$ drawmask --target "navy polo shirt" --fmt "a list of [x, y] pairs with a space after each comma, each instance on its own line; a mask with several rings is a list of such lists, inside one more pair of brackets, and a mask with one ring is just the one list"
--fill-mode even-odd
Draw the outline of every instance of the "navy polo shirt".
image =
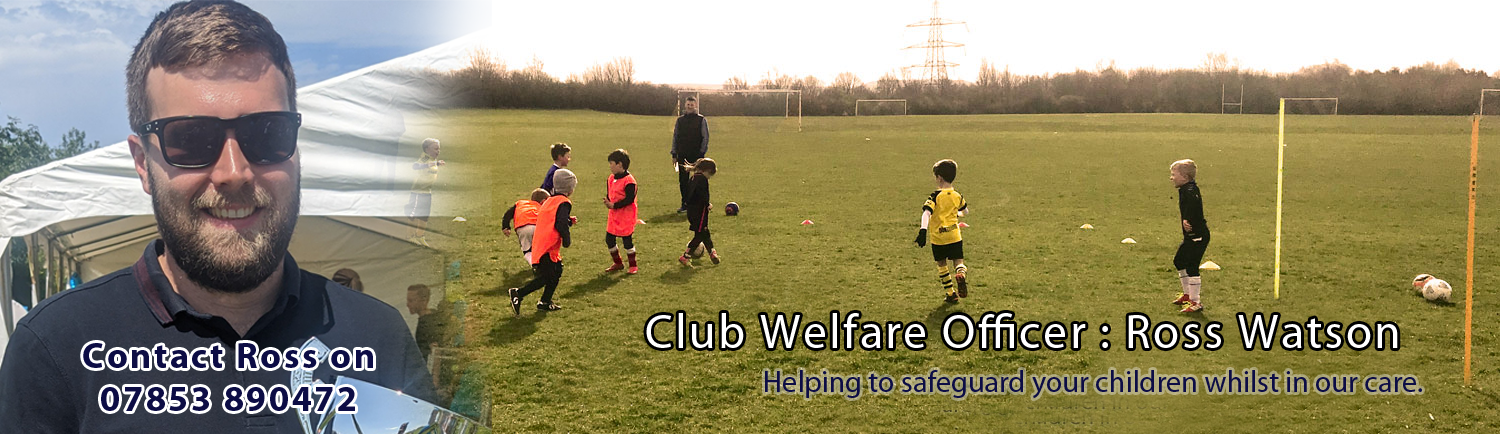
[[[19, 429], [28, 433], [129, 432], [301, 433], [296, 409], [284, 413], [228, 414], [222, 407], [226, 385], [291, 385], [292, 370], [240, 371], [235, 363], [235, 342], [252, 340], [262, 348], [300, 347], [313, 336], [330, 348], [370, 347], [376, 355], [375, 371], [333, 370], [325, 360], [314, 373], [314, 378], [332, 384], [338, 374], [370, 382], [433, 402], [432, 380], [413, 338], [396, 308], [297, 267], [290, 254], [286, 255], [281, 289], [273, 307], [241, 337], [224, 318], [199, 313], [172, 289], [158, 261], [164, 245], [159, 240], [150, 244], [139, 263], [50, 298], [33, 308], [16, 327], [0, 366], [0, 430]], [[223, 371], [111, 371], [92, 371], [84, 367], [81, 354], [85, 343], [101, 339], [107, 348], [152, 347], [158, 343], [191, 350], [219, 343], [224, 347]], [[211, 389], [211, 410], [204, 414], [151, 414], [139, 407], [133, 414], [104, 414], [98, 400], [103, 385], [202, 384]], [[105, 352], [97, 352], [95, 359], [105, 359]]]

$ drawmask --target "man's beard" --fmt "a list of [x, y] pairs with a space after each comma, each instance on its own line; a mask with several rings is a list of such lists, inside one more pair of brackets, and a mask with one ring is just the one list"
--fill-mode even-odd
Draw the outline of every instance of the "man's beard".
[[[157, 174], [148, 170], [148, 180], [152, 186], [152, 202], [160, 234], [174, 261], [190, 280], [211, 291], [234, 293], [248, 292], [267, 280], [282, 264], [295, 227], [300, 204], [300, 178], [287, 203], [275, 203], [268, 193], [252, 184], [246, 184], [240, 191], [222, 192], [210, 189], [196, 198], [182, 197], [162, 183]], [[256, 225], [250, 228], [251, 238], [247, 240], [234, 230], [203, 231], [207, 217], [200, 210], [207, 207], [227, 204], [254, 205], [261, 214]]]

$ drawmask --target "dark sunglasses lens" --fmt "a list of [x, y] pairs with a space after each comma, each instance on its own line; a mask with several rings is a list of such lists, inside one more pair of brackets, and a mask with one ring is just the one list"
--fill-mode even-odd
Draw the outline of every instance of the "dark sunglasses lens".
[[216, 119], [186, 119], [166, 123], [160, 135], [161, 143], [167, 162], [177, 166], [203, 166], [211, 164], [219, 158], [221, 150], [226, 138], [224, 126]]
[[236, 127], [236, 135], [242, 151], [249, 161], [256, 164], [272, 164], [286, 161], [295, 153], [299, 123], [294, 117], [276, 114], [271, 115], [254, 115], [242, 118]]

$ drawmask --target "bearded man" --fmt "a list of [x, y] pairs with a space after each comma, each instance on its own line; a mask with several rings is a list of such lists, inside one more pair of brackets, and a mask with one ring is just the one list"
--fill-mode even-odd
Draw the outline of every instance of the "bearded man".
[[[411, 334], [395, 308], [299, 268], [287, 250], [299, 212], [301, 156], [296, 148], [301, 116], [296, 110], [296, 84], [284, 41], [264, 16], [232, 0], [176, 3], [157, 16], [135, 48], [126, 71], [127, 96], [132, 134], [127, 139], [144, 192], [151, 196], [160, 239], [149, 244], [138, 263], [42, 302], [19, 323], [0, 367], [0, 426], [36, 433], [119, 432], [300, 432], [307, 423], [295, 409], [279, 413], [235, 406], [253, 402], [254, 394], [232, 392], [232, 388], [292, 386], [314, 382], [334, 383], [338, 375], [355, 378], [431, 401], [433, 384]], [[318, 348], [321, 363], [310, 373], [278, 366], [250, 367], [268, 360], [261, 352], [247, 358], [241, 350], [246, 343], [277, 352]], [[338, 348], [371, 350], [375, 356], [366, 369], [334, 369]], [[175, 350], [194, 351], [190, 360], [176, 357]], [[144, 386], [132, 401], [130, 386]]]

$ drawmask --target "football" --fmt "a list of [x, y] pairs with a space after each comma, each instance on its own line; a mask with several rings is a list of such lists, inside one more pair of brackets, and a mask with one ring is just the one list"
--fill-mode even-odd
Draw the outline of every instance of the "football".
[[740, 209], [739, 205], [734, 202], [730, 202], [725, 205], [724, 211], [726, 216], [735, 216], [739, 213]]
[[690, 252], [690, 256], [695, 259], [703, 257], [707, 251], [705, 244], [700, 243]]
[[1451, 286], [1444, 280], [1434, 278], [1427, 281], [1422, 290], [1422, 294], [1424, 298], [1430, 301], [1448, 301], [1452, 292]]
[[1412, 287], [1419, 293], [1423, 292], [1423, 288], [1428, 281], [1434, 277], [1433, 275], [1423, 273], [1425, 274], [1420, 274], [1415, 277], [1412, 282]]

